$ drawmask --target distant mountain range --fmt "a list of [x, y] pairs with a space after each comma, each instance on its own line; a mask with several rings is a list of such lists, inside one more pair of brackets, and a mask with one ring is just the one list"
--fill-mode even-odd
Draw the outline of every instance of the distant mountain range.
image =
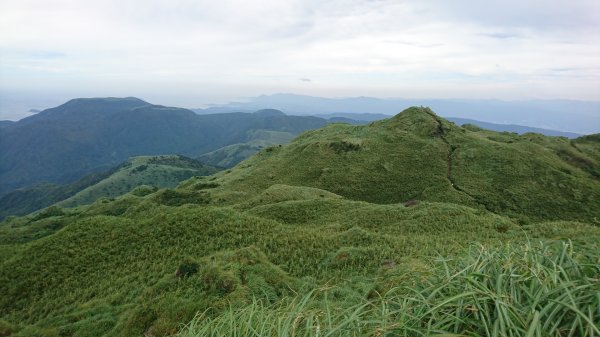
[[474, 125], [484, 129], [501, 132], [511, 132], [519, 134], [532, 133], [537, 133], [542, 134], [548, 136], [557, 136], [569, 138], [573, 139], [582, 136], [581, 134], [544, 129], [525, 126], [519, 125], [505, 124], [501, 124], [489, 123], [470, 119], [458, 118], [446, 118], [450, 121], [456, 124], [461, 126], [467, 124]]
[[0, 196], [19, 188], [36, 185], [43, 182], [63, 184], [73, 182], [90, 173], [105, 171], [133, 156], [179, 154], [191, 157], [196, 157], [229, 145], [244, 143], [251, 140], [253, 132], [257, 130], [276, 131], [296, 135], [306, 130], [319, 128], [330, 122], [326, 119], [308, 116], [288, 116], [278, 110], [261, 110], [254, 113], [236, 113], [199, 115], [186, 109], [154, 105], [136, 98], [98, 98], [76, 99], [15, 122], [0, 123]]
[[291, 94], [275, 94], [255, 97], [245, 102], [234, 102], [223, 105], [216, 105], [206, 109], [194, 109], [199, 113], [209, 113], [235, 111], [252, 111], [266, 107], [278, 109], [294, 115], [322, 115], [344, 113], [362, 114], [369, 113], [376, 113], [391, 116], [410, 106], [427, 106], [436, 111], [440, 116], [471, 119], [496, 124], [510, 124], [582, 134], [600, 133], [600, 101], [548, 100], [505, 101], [497, 100], [437, 99], [383, 99], [367, 97], [360, 97], [335, 99]]
[[[313, 116], [289, 116], [276, 109], [263, 109], [253, 112], [234, 112], [211, 114], [206, 112], [225, 111], [229, 108], [203, 110], [201, 115], [185, 109], [154, 105], [136, 98], [107, 98], [75, 99], [55, 108], [49, 109], [16, 122], [0, 120], [0, 214], [0, 218], [12, 214], [24, 214], [70, 197], [99, 182], [118, 170], [122, 162], [133, 156], [147, 156], [179, 154], [197, 158], [209, 166], [229, 168], [267, 147], [288, 143], [303, 131], [315, 129], [334, 122], [364, 124], [390, 117], [384, 114], [364, 113], [330, 113]], [[486, 129], [504, 132], [527, 133], [532, 132], [553, 136], [576, 138], [579, 134], [515, 125], [505, 125], [460, 118], [448, 118], [459, 125], [470, 124]], [[359, 98], [354, 100], [359, 105], [368, 102], [379, 102], [374, 99]], [[91, 193], [91, 197], [79, 199], [91, 202], [101, 194]]]

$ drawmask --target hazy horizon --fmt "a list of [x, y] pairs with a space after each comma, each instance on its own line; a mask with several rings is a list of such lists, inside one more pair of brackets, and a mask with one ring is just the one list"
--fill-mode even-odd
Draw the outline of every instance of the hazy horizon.
[[[191, 109], [198, 114], [240, 112], [252, 112], [264, 109], [279, 109], [288, 115], [315, 116], [337, 115], [357, 119], [372, 120], [394, 115], [411, 106], [425, 106], [431, 108], [442, 117], [472, 120], [503, 125], [515, 125], [580, 134], [600, 133], [600, 119], [597, 114], [600, 110], [600, 101], [564, 100], [504, 100], [482, 99], [428, 99], [357, 97], [342, 97], [332, 98], [284, 93], [242, 98], [225, 104], [215, 104], [204, 106], [188, 106], [151, 100], [141, 97], [135, 97], [151, 104]], [[38, 99], [36, 105], [25, 96], [20, 100], [13, 101], [13, 115], [2, 113], [4, 102], [0, 102], [0, 120], [17, 120], [34, 115], [48, 108], [59, 106], [74, 98], [67, 98], [61, 101], [55, 101], [51, 99], [42, 100]], [[105, 97], [80, 97], [102, 99]], [[29, 111], [32, 107], [37, 111]], [[20, 106], [21, 110], [16, 109]]]
[[540, 0], [523, 2], [514, 0], [479, 3], [464, 0], [449, 2], [436, 0], [414, 1], [337, 0], [333, 1], [219, 1], [96, 1], [92, 2], [27, 0], [17, 1], [0, 0], [0, 100], [6, 104], [23, 98], [55, 103], [76, 97], [134, 96], [167, 105], [197, 107], [209, 104], [221, 104], [263, 94], [285, 92], [322, 97], [371, 97], [491, 99], [511, 100], [550, 99], [600, 100], [600, 2], [588, 0], [547, 2]]
[[[17, 121], [41, 111], [61, 105], [73, 99], [82, 98], [101, 98], [114, 97], [118, 98], [133, 97], [140, 99], [152, 104], [191, 109], [204, 109], [214, 107], [236, 106], [236, 104], [244, 104], [251, 103], [258, 98], [265, 97], [275, 97], [281, 95], [288, 95], [302, 97], [322, 99], [341, 100], [361, 98], [389, 101], [399, 100], [428, 102], [437, 100], [442, 101], [482, 101], [516, 103], [523, 102], [546, 101], [565, 101], [595, 103], [600, 103], [600, 100], [586, 100], [558, 98], [554, 99], [509, 99], [453, 97], [423, 97], [419, 98], [409, 97], [380, 97], [364, 95], [356, 96], [323, 96], [309, 95], [290, 92], [277, 92], [260, 94], [255, 96], [235, 97], [230, 100], [225, 99], [212, 101], [205, 101], [201, 99], [188, 99], [166, 98], [162, 96], [147, 95], [151, 97], [124, 94], [120, 95], [72, 95], [62, 94], [50, 95], [46, 94], [12, 93], [7, 94], [0, 92], [0, 120]], [[392, 114], [375, 110], [369, 113], [378, 114]], [[270, 106], [260, 106], [265, 109], [274, 108]]]

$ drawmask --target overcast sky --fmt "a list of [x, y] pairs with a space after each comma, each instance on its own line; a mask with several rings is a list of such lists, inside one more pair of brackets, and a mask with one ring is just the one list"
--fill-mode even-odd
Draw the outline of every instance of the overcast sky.
[[396, 1], [360, 0], [245, 0], [105, 0], [0, 0], [0, 99], [34, 94], [47, 97], [101, 96], [139, 96], [157, 103], [194, 107], [262, 94], [289, 92], [330, 97], [363, 96], [419, 98], [496, 98], [503, 99], [558, 98], [600, 100], [600, 0], [504, 0], [500, 1], [442, 0]]

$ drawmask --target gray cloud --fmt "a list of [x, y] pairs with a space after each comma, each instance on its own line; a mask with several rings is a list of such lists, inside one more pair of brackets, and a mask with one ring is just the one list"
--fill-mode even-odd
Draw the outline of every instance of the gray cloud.
[[515, 34], [505, 33], [495, 32], [497, 33], [482, 33], [483, 36], [485, 36], [497, 39], [506, 39], [517, 38], [521, 36], [519, 34]]
[[[554, 98], [600, 99], [600, 74], [598, 70], [600, 50], [600, 2], [588, 0], [524, 1], [511, 0], [486, 2], [427, 0], [418, 1], [312, 0], [219, 0], [145, 0], [84, 2], [73, 0], [0, 0], [0, 90], [61, 90], [72, 95], [126, 95], [159, 96], [165, 102], [180, 100], [199, 105], [229, 98], [284, 91], [327, 96], [354, 95], [435, 97]], [[311, 79], [311, 86], [306, 85], [304, 79]], [[566, 71], [552, 69], [586, 69]]]

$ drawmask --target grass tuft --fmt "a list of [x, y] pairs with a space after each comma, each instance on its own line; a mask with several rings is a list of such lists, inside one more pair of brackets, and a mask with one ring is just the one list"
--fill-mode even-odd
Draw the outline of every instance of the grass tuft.
[[332, 300], [328, 295], [329, 289], [315, 290], [299, 297], [287, 298], [273, 305], [266, 305], [263, 301], [254, 300], [245, 308], [228, 310], [213, 319], [201, 313], [181, 331], [179, 337], [219, 336], [429, 336], [598, 336], [600, 317], [600, 281], [598, 271], [589, 270], [585, 261], [580, 261], [570, 242], [554, 245], [509, 245], [495, 249], [481, 247], [472, 249], [463, 260], [439, 260], [432, 275], [416, 286], [398, 286], [373, 299], [355, 298], [353, 303]]

